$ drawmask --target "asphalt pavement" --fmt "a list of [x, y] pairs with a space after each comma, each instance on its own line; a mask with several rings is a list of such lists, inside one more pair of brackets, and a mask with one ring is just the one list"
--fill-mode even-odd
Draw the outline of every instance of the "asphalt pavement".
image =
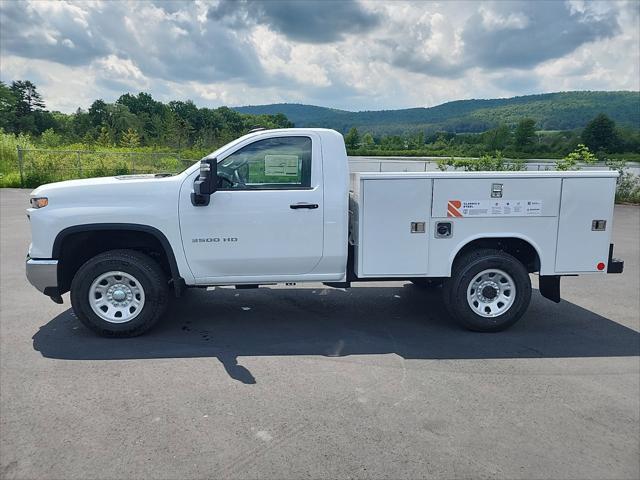
[[27, 190], [0, 189], [0, 479], [149, 479], [233, 478], [238, 479], [351, 478], [473, 478], [636, 479], [640, 477], [640, 207], [616, 206], [614, 228], [616, 255], [625, 259], [625, 274], [563, 278], [561, 304], [548, 302], [535, 289], [530, 310], [514, 328], [498, 334], [477, 334], [460, 329], [447, 318], [437, 293], [400, 282], [359, 284], [346, 291], [316, 285], [239, 290], [218, 287], [212, 291], [192, 290], [171, 305], [168, 316], [148, 334], [134, 339], [106, 339], [94, 336], [73, 317], [68, 298], [58, 306], [29, 285], [24, 275], [24, 257], [28, 248]]

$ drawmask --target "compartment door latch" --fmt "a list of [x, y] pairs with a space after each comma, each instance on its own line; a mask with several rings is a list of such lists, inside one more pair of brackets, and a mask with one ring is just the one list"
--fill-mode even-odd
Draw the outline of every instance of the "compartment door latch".
[[411, 222], [411, 233], [425, 233], [425, 222]]

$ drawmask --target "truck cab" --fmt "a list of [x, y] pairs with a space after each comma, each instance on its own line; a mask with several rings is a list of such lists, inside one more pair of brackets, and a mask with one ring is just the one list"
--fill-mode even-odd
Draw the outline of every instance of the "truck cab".
[[348, 164], [342, 136], [335, 131], [315, 129], [290, 129], [265, 131], [250, 135], [223, 152], [215, 152], [206, 158], [216, 170], [215, 191], [205, 206], [192, 202], [193, 185], [200, 173], [198, 167], [189, 172], [181, 186], [178, 205], [184, 254], [196, 285], [313, 281], [336, 281], [344, 279], [346, 268], [348, 224]]
[[149, 329], [163, 314], [171, 293], [179, 297], [185, 288], [230, 285], [242, 288], [285, 282], [323, 282], [329, 286], [348, 287], [353, 281], [408, 280], [420, 285], [441, 285], [452, 316], [468, 329], [496, 332], [516, 322], [526, 310], [531, 296], [530, 272], [540, 274], [540, 292], [548, 298], [559, 302], [560, 276], [582, 273], [621, 273], [623, 263], [615, 259], [610, 245], [616, 172], [495, 172], [351, 173], [342, 136], [328, 129], [282, 129], [254, 131], [215, 151], [181, 173], [173, 176], [135, 175], [61, 182], [42, 186], [32, 191], [28, 212], [33, 236], [26, 262], [27, 277], [34, 286], [60, 304], [67, 291], [78, 320], [101, 335], [122, 337], [138, 335]]

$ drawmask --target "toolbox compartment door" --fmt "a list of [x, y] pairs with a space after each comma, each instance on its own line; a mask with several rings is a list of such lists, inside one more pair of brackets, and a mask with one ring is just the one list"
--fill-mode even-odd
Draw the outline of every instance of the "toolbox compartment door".
[[[390, 277], [423, 276], [427, 274], [429, 233], [428, 231], [431, 196], [432, 180], [427, 178], [419, 179], [363, 179], [360, 210], [360, 232], [357, 248], [357, 272], [359, 277]], [[423, 231], [412, 232], [412, 223], [422, 225], [414, 225], [414, 229]]]
[[[563, 178], [555, 265], [557, 273], [567, 273], [598, 272], [597, 265], [601, 262], [605, 264], [605, 272], [611, 238], [613, 212], [616, 181], [615, 177], [591, 178]], [[606, 220], [605, 230], [594, 230], [593, 220]]]

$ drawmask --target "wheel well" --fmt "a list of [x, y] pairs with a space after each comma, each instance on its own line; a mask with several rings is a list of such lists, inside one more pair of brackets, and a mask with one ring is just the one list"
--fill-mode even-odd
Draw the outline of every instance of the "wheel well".
[[87, 260], [103, 252], [116, 249], [130, 249], [146, 254], [155, 260], [160, 266], [168, 279], [172, 279], [176, 288], [179, 277], [173, 254], [165, 237], [160, 232], [156, 233], [152, 230], [136, 229], [104, 228], [89, 228], [68, 232], [62, 231], [56, 239], [54, 246], [54, 258], [59, 259], [58, 281], [60, 294], [69, 291], [71, 283], [76, 272]]
[[540, 270], [540, 259], [536, 249], [527, 241], [519, 238], [507, 237], [498, 237], [496, 238], [483, 238], [474, 240], [465, 245], [456, 255], [454, 261], [473, 250], [481, 248], [489, 248], [503, 251], [511, 255], [517, 259], [526, 267], [528, 272], [532, 273]]

